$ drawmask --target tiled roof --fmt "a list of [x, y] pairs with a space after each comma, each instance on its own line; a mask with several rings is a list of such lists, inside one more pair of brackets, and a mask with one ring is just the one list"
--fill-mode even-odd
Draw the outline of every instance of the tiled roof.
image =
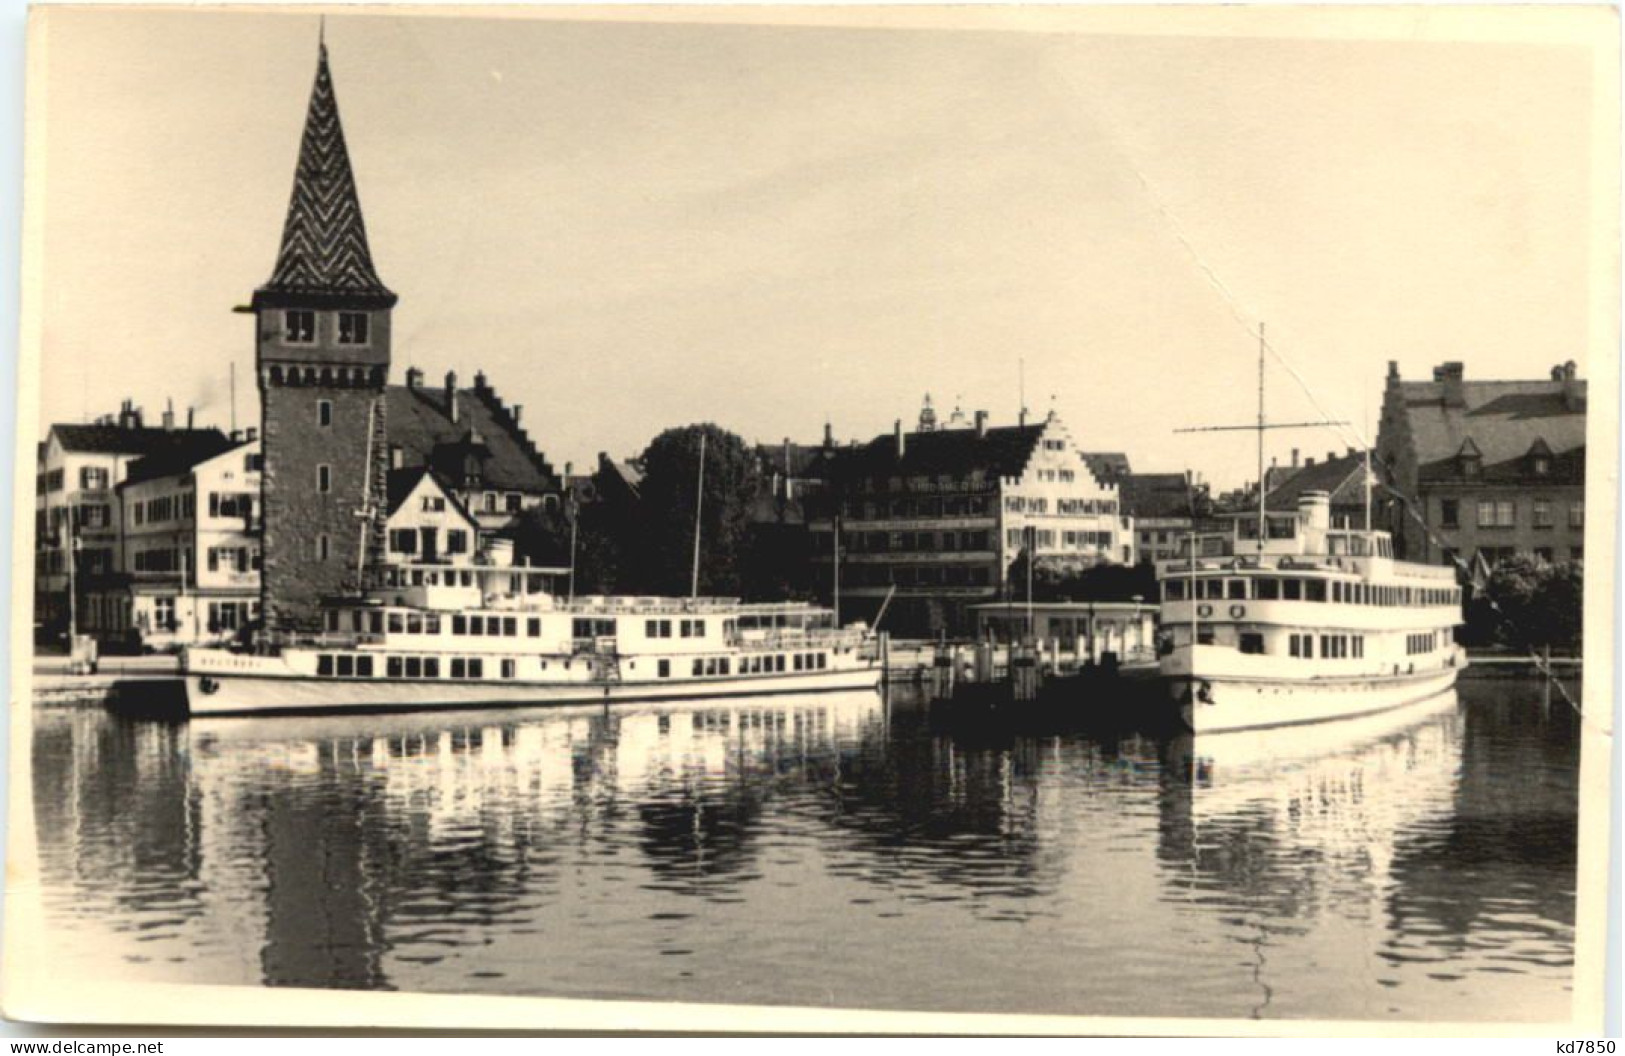
[[832, 472], [847, 478], [868, 477], [966, 475], [977, 470], [994, 477], [1018, 477], [1024, 472], [1043, 430], [1043, 425], [989, 427], [981, 436], [974, 428], [910, 433], [905, 436], [903, 458], [898, 458], [894, 434], [884, 434], [865, 444], [832, 452]]
[[457, 422], [448, 416], [445, 389], [393, 385], [388, 387], [386, 418], [389, 443], [401, 447], [405, 466], [431, 466], [458, 487], [466, 465], [478, 470], [478, 475], [493, 488], [539, 494], [558, 491], [558, 481], [550, 466], [487, 387], [457, 390]]
[[1140, 518], [1161, 518], [1190, 517], [1192, 513], [1192, 494], [1185, 475], [1178, 473], [1141, 473], [1124, 476], [1118, 480], [1120, 506], [1124, 513]]
[[[1576, 386], [1577, 399], [1565, 401], [1563, 379], [1524, 381], [1399, 382], [1421, 480], [1457, 478], [1455, 458], [1470, 439], [1481, 455], [1483, 481], [1525, 477], [1524, 461], [1537, 441], [1544, 441], [1554, 454], [1553, 478], [1579, 466], [1581, 480], [1586, 439], [1586, 382], [1577, 379], [1568, 383]], [[1460, 399], [1451, 399], [1457, 389]]]
[[1132, 473], [1128, 457], [1124, 452], [1081, 452], [1081, 456], [1098, 481], [1103, 484], [1118, 483]]
[[197, 465], [237, 447], [248, 446], [248, 441], [231, 441], [217, 429], [171, 431], [167, 442], [162, 442], [147, 455], [130, 464], [123, 484], [133, 484], [187, 472]]
[[280, 249], [270, 280], [255, 293], [255, 307], [317, 298], [343, 304], [390, 306], [396, 296], [384, 286], [373, 264], [329, 69], [326, 48], [322, 44]]
[[152, 455], [191, 438], [206, 436], [225, 444], [225, 436], [217, 429], [166, 429], [155, 427], [123, 427], [115, 425], [94, 424], [86, 425], [57, 423], [51, 428], [64, 450], [81, 453]]
[[1307, 491], [1322, 491], [1329, 494], [1332, 506], [1361, 505], [1364, 500], [1362, 477], [1364, 469], [1364, 456], [1360, 452], [1297, 468], [1273, 487], [1266, 497], [1267, 507], [1272, 510], [1288, 511], [1297, 510], [1300, 497]]

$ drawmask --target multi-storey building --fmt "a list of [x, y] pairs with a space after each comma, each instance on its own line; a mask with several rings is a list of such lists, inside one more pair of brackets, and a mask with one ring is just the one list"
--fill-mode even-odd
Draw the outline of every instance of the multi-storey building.
[[228, 640], [248, 628], [260, 617], [261, 519], [261, 446], [258, 439], [231, 441], [217, 435], [136, 462], [118, 489], [121, 524], [121, 575], [116, 583], [92, 597], [85, 629], [106, 640], [124, 640], [148, 650]]
[[1458, 557], [1488, 565], [1521, 552], [1550, 561], [1583, 558], [1585, 509], [1586, 385], [1571, 362], [1553, 368], [1547, 381], [1468, 381], [1461, 362], [1452, 362], [1436, 367], [1431, 382], [1402, 381], [1396, 363], [1390, 363], [1377, 448], [1377, 473], [1396, 496], [1384, 512], [1401, 556], [1414, 561], [1449, 562]]
[[[126, 400], [117, 416], [107, 416], [90, 425], [55, 423], [38, 449], [35, 532], [35, 623], [43, 638], [53, 638], [65, 632], [71, 616], [78, 627], [94, 626], [98, 612], [79, 613], [80, 604], [90, 605], [89, 596], [106, 594], [124, 567], [120, 558], [121, 528], [117, 486], [124, 481], [131, 467], [146, 457], [189, 448], [198, 443], [225, 444], [226, 438], [216, 429], [176, 428], [173, 412], [165, 411], [162, 427], [145, 426], [140, 411]], [[75, 594], [70, 604], [69, 581]], [[70, 568], [69, 554], [77, 555]]]
[[[905, 433], [900, 421], [891, 435], [845, 449], [826, 445], [825, 464], [816, 471], [825, 484], [807, 504], [817, 591], [828, 599], [838, 590], [843, 619], [874, 618], [883, 598], [896, 592], [885, 619], [887, 627], [901, 634], [974, 633], [971, 605], [1005, 596], [1011, 566], [1023, 552], [1043, 558], [1071, 558], [1085, 564], [1123, 561], [1131, 555], [1119, 513], [1116, 489], [1096, 480], [1061, 420], [1053, 414], [1040, 424], [989, 428], [985, 413], [978, 412], [969, 427], [940, 429], [928, 418], [917, 431]], [[838, 571], [834, 550], [836, 520], [841, 537]]]
[[481, 371], [476, 372], [472, 388], [458, 388], [456, 372], [448, 372], [440, 388], [425, 387], [421, 370], [408, 368], [404, 385], [388, 385], [386, 396], [391, 469], [421, 467], [432, 469], [477, 521], [483, 533], [498, 533], [513, 528], [523, 512], [537, 506], [557, 510], [562, 502], [564, 483], [521, 425], [523, 406], [504, 404]]
[[1177, 557], [1187, 536], [1195, 529], [1198, 517], [1206, 513], [1211, 504], [1204, 489], [1194, 487], [1189, 477], [1181, 473], [1132, 473], [1122, 477], [1118, 483], [1122, 510], [1130, 520], [1132, 547], [1131, 563], [1153, 562]]

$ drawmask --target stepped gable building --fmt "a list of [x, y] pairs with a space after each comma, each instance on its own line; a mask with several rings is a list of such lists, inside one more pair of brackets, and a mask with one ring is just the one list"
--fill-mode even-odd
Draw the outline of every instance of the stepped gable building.
[[1386, 485], [1411, 500], [1423, 523], [1408, 513], [1405, 502], [1390, 503], [1386, 515], [1400, 554], [1412, 560], [1447, 563], [1457, 557], [1485, 566], [1523, 552], [1550, 561], [1583, 558], [1587, 387], [1572, 361], [1552, 368], [1548, 380], [1468, 381], [1461, 362], [1448, 362], [1434, 369], [1432, 381], [1404, 381], [1391, 361], [1385, 391], [1375, 470]]
[[324, 43], [321, 47], [280, 248], [270, 279], [254, 293], [251, 310], [255, 317], [257, 381], [261, 398], [264, 465], [263, 611], [269, 631], [319, 630], [322, 598], [361, 588], [366, 568], [377, 566], [384, 552], [387, 410], [385, 391], [391, 356], [390, 314], [397, 300], [374, 268]]
[[973, 423], [963, 428], [938, 428], [933, 417], [922, 415], [921, 428], [906, 433], [900, 420], [892, 433], [850, 448], [828, 448], [819, 474], [827, 481], [822, 491], [808, 500], [815, 589], [826, 599], [834, 594], [833, 518], [840, 516], [840, 594], [843, 619], [873, 619], [882, 599], [896, 588], [885, 626], [901, 635], [972, 634], [976, 627], [971, 605], [1008, 596], [1010, 567], [1023, 552], [1085, 564], [1127, 561], [1133, 550], [1121, 521], [1116, 488], [1099, 482], [1056, 414], [1039, 423], [990, 428], [985, 412], [977, 412]]
[[558, 509], [565, 483], [521, 427], [522, 407], [504, 405], [482, 372], [475, 373], [473, 388], [458, 388], [456, 372], [448, 372], [442, 387], [425, 387], [422, 372], [413, 367], [406, 372], [406, 385], [390, 385], [386, 391], [390, 469], [427, 467], [433, 470], [477, 521], [486, 536], [511, 530], [522, 512], [538, 505]]

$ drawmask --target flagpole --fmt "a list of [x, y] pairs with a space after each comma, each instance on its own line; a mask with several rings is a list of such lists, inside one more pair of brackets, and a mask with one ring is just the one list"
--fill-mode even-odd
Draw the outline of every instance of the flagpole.
[[696, 495], [695, 527], [691, 584], [691, 598], [697, 598], [700, 557], [701, 515], [703, 504], [703, 493], [706, 445], [706, 434], [702, 431], [700, 438], [698, 477], [698, 485]]

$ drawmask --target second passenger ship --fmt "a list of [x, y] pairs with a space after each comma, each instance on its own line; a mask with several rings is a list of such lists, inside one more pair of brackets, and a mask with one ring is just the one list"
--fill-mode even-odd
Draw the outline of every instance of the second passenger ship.
[[1297, 512], [1268, 512], [1262, 541], [1252, 517], [1237, 518], [1230, 534], [1190, 536], [1183, 557], [1159, 562], [1162, 626], [1172, 642], [1160, 663], [1188, 726], [1197, 733], [1285, 726], [1365, 715], [1419, 702], [1449, 690], [1467, 661], [1452, 632], [1461, 621], [1462, 597], [1452, 568], [1396, 561], [1388, 532], [1331, 528], [1328, 493], [1304, 492]]

